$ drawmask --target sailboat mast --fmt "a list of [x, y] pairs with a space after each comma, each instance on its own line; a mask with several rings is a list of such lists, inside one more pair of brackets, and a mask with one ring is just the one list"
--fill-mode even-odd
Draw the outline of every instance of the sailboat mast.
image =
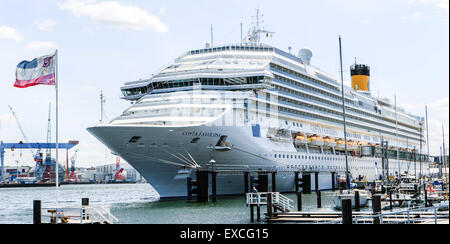
[[346, 173], [346, 186], [347, 190], [350, 190], [350, 179], [348, 163], [348, 157], [347, 138], [346, 124], [345, 105], [345, 97], [344, 90], [343, 71], [342, 51], [341, 36], [339, 36], [339, 42], [340, 62], [340, 66], [341, 86], [342, 97], [343, 117], [344, 132], [345, 148], [345, 153]]
[[445, 181], [446, 195], [446, 200], [448, 200], [448, 196], [449, 192], [448, 187], [448, 172], [447, 163], [446, 154], [445, 149], [446, 151], [445, 144], [445, 137], [444, 130], [444, 126], [442, 123], [442, 127], [443, 143], [443, 153], [444, 171]]

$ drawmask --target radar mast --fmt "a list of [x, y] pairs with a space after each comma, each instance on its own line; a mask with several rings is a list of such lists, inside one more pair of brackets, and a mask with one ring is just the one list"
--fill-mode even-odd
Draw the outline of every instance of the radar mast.
[[261, 25], [265, 22], [261, 20], [264, 15], [260, 15], [260, 10], [256, 8], [256, 16], [252, 17], [256, 19], [256, 21], [250, 29], [246, 40], [249, 43], [260, 43], [261, 39], [261, 34], [265, 34], [267, 38], [268, 37], [272, 37], [275, 32], [270, 31], [265, 28]]

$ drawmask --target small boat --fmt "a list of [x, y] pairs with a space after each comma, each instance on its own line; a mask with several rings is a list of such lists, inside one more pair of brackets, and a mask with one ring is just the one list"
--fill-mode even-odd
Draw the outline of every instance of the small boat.
[[311, 145], [319, 146], [323, 146], [324, 145], [324, 141], [322, 137], [316, 134], [313, 135], [308, 138]]
[[367, 146], [368, 144], [369, 143], [362, 141], [360, 141], [356, 144], [359, 146]]
[[355, 150], [359, 147], [358, 146], [357, 142], [356, 142], [352, 140], [348, 140], [347, 143], [348, 150]]
[[308, 143], [308, 141], [305, 135], [303, 134], [299, 134], [301, 135], [296, 136], [294, 140], [294, 143], [297, 145], [302, 145]]
[[355, 189], [353, 190], [347, 191], [347, 190], [335, 196], [334, 199], [335, 208], [340, 209], [342, 208], [342, 200], [347, 199], [351, 199], [352, 203], [352, 208], [356, 208], [355, 201], [355, 192], [357, 191], [359, 192], [360, 200], [360, 208], [366, 207], [368, 205], [368, 201], [370, 194], [368, 191]]
[[345, 149], [345, 140], [340, 138], [336, 140], [336, 147], [339, 149]]
[[335, 147], [337, 144], [335, 140], [334, 139], [334, 138], [328, 136], [323, 139], [324, 141], [324, 145], [330, 147]]

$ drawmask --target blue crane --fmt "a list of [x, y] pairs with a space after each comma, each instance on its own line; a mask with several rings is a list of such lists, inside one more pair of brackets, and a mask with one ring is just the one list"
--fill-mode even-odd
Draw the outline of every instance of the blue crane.
[[[1, 182], [4, 182], [4, 159], [5, 149], [15, 150], [16, 149], [38, 149], [39, 152], [43, 149], [56, 149], [56, 143], [25, 143], [21, 142], [17, 143], [5, 143], [2, 141], [0, 141], [0, 150], [1, 172]], [[58, 143], [58, 148], [60, 149], [64, 149], [69, 150], [79, 144], [79, 142], [77, 141], [70, 141], [67, 143]], [[35, 161], [38, 162], [40, 161], [42, 164], [42, 154], [39, 153], [35, 155]], [[55, 171], [56, 169], [56, 165], [60, 165], [56, 162], [55, 163]]]

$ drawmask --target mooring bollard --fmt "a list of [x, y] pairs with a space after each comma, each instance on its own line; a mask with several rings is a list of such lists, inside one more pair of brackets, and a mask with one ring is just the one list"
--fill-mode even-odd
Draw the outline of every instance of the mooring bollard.
[[319, 190], [318, 189], [316, 193], [317, 195], [317, 208], [321, 208], [322, 207], [321, 204], [321, 191]]
[[33, 224], [41, 224], [41, 201], [39, 200], [34, 200], [33, 203]]
[[355, 199], [355, 211], [359, 212], [360, 210], [360, 195], [359, 191], [355, 191], [355, 197], [354, 195]]
[[302, 194], [303, 193], [299, 192], [297, 194], [297, 207], [299, 212], [303, 211], [302, 210]]
[[351, 199], [343, 199], [341, 200], [342, 210], [342, 220], [343, 224], [352, 224], [352, 203]]
[[[372, 201], [373, 215], [376, 215], [381, 214], [382, 209], [381, 208], [381, 196], [379, 195], [375, 195], [372, 197]], [[378, 217], [374, 217], [374, 224], [380, 224], [380, 218]]]

